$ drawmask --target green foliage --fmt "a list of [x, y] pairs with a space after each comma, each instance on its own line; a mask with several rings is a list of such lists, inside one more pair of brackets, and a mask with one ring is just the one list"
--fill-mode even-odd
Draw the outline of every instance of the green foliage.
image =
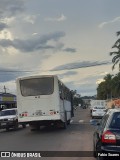
[[102, 82], [98, 85], [97, 90], [97, 99], [104, 99], [102, 100], [113, 98], [119, 98], [120, 96], [120, 72], [114, 76], [110, 74], [107, 74], [104, 78], [104, 82]]
[[[112, 52], [110, 52], [110, 56], [114, 56], [112, 58], [113, 67], [112, 65], [112, 70], [114, 70], [116, 65], [118, 64], [119, 69], [119, 73], [114, 76], [110, 74], [109, 74], [104, 77], [104, 82], [100, 83], [97, 88], [97, 99], [104, 99], [102, 100], [113, 98], [120, 98], [120, 38], [118, 38], [118, 39], [112, 47], [112, 48], [116, 50]], [[120, 31], [119, 31], [115, 34], [118, 36], [120, 36]]]
[[[116, 65], [118, 64], [119, 68], [119, 72], [120, 70], [120, 37], [115, 43], [112, 48], [116, 49], [114, 50], [116, 51], [110, 52], [110, 56], [113, 56], [112, 60], [113, 66], [112, 65], [112, 70], [114, 70]], [[120, 31], [118, 31], [117, 34], [117, 36], [120, 36]]]
[[83, 105], [83, 101], [79, 94], [78, 95], [76, 90], [72, 91], [74, 90], [70, 91], [72, 92], [73, 98], [73, 105], [78, 106], [79, 104]]

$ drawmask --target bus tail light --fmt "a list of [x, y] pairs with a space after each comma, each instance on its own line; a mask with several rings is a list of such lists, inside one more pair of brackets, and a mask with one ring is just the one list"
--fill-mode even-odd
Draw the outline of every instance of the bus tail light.
[[28, 113], [22, 113], [22, 117], [27, 117], [28, 115]]
[[53, 115], [54, 113], [55, 112], [50, 112], [50, 115]]
[[50, 115], [53, 115], [58, 113], [55, 111], [50, 111]]

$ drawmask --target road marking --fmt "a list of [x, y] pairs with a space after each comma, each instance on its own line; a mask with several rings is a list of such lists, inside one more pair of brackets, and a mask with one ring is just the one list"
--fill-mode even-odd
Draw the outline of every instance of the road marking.
[[83, 120], [79, 120], [79, 123], [83, 123], [85, 121]]

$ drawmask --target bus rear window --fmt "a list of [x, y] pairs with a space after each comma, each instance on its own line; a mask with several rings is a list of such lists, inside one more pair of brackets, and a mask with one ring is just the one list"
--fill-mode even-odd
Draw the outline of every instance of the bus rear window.
[[54, 87], [54, 81], [53, 77], [45, 77], [41, 78], [35, 78], [20, 80], [20, 87], [22, 96], [30, 96], [45, 95], [49, 95], [53, 93]]

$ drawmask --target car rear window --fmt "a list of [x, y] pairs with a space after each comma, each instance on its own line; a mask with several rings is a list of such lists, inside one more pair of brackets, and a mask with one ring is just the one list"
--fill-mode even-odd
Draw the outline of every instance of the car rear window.
[[119, 129], [120, 129], [120, 112], [115, 112], [117, 113], [114, 113], [110, 126], [110, 128]]

